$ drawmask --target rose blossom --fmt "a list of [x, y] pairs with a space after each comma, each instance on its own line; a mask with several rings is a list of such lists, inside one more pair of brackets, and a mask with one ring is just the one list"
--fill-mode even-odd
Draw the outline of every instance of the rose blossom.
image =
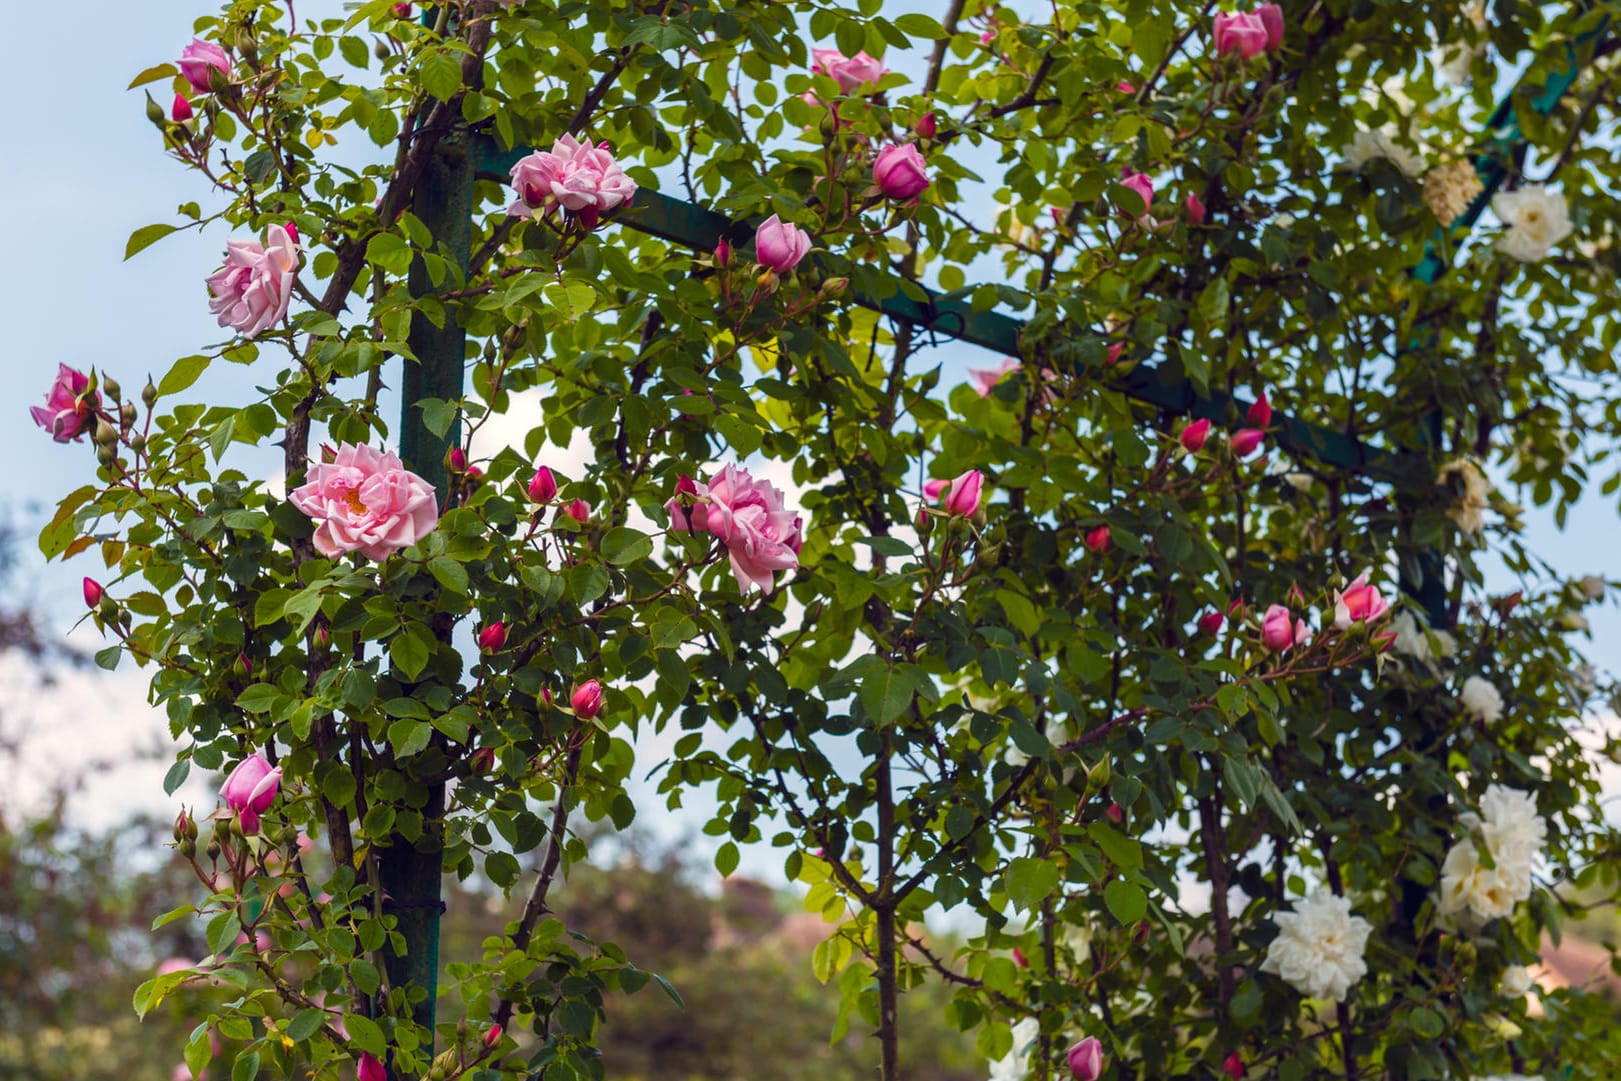
[[1226, 57], [1236, 53], [1246, 60], [1270, 49], [1275, 49], [1282, 44], [1284, 26], [1281, 9], [1276, 3], [1266, 3], [1250, 12], [1219, 13], [1214, 17], [1213, 32], [1214, 46], [1218, 56]]
[[1514, 191], [1500, 192], [1492, 197], [1492, 210], [1507, 228], [1497, 241], [1497, 249], [1521, 262], [1537, 262], [1546, 257], [1551, 249], [1570, 235], [1572, 228], [1565, 199], [1561, 194], [1549, 191], [1542, 185], [1527, 185]]
[[1207, 209], [1204, 203], [1197, 194], [1191, 193], [1185, 198], [1185, 205], [1188, 219], [1192, 225], [1202, 225], [1206, 219]]
[[99, 393], [89, 390], [89, 376], [60, 362], [58, 372], [45, 397], [46, 405], [30, 407], [31, 416], [38, 426], [51, 433], [54, 441], [62, 443], [79, 440], [95, 423], [100, 403]]
[[1264, 441], [1264, 432], [1254, 428], [1244, 428], [1233, 433], [1230, 440], [1230, 446], [1235, 457], [1244, 458], [1255, 452]]
[[191, 43], [183, 48], [178, 64], [182, 74], [197, 93], [208, 93], [212, 90], [211, 71], [218, 70], [228, 81], [231, 69], [230, 61], [225, 49], [216, 43], [194, 38]]
[[1343, 1001], [1351, 985], [1366, 974], [1367, 968], [1362, 956], [1372, 928], [1366, 919], [1351, 915], [1349, 900], [1319, 888], [1311, 897], [1296, 903], [1294, 912], [1282, 912], [1273, 917], [1280, 931], [1270, 945], [1260, 971], [1276, 974], [1305, 996]]
[[205, 280], [210, 293], [209, 307], [220, 327], [232, 327], [250, 339], [284, 318], [289, 307], [299, 259], [298, 244], [290, 226], [272, 225], [266, 231], [265, 244], [255, 240], [229, 240], [225, 265]]
[[846, 57], [836, 49], [813, 49], [812, 72], [832, 78], [839, 86], [842, 93], [849, 94], [867, 84], [874, 84], [890, 71], [879, 61], [862, 50], [853, 57]]
[[983, 473], [975, 468], [964, 472], [951, 481], [945, 497], [945, 509], [951, 516], [971, 517], [978, 511], [981, 499], [983, 480]]
[[387, 1081], [387, 1072], [381, 1061], [369, 1052], [362, 1051], [357, 1059], [356, 1074], [357, 1081]]
[[220, 792], [221, 797], [239, 817], [243, 834], [254, 835], [259, 832], [260, 825], [258, 816], [270, 807], [277, 795], [282, 777], [282, 770], [278, 767], [273, 769], [262, 755], [254, 753], [240, 763], [228, 777]]
[[[1468, 914], [1481, 922], [1510, 915], [1516, 904], [1529, 898], [1533, 887], [1531, 870], [1546, 840], [1547, 823], [1537, 812], [1534, 795], [1498, 784], [1491, 784], [1481, 800], [1479, 816], [1468, 811], [1458, 816], [1464, 835], [1451, 847], [1442, 866], [1439, 911], [1442, 915]], [[1484, 866], [1478, 845], [1484, 847], [1491, 855], [1492, 868]]]
[[1296, 620], [1288, 608], [1274, 603], [1264, 613], [1262, 625], [1262, 641], [1267, 648], [1275, 652], [1282, 652], [1310, 640], [1310, 630], [1303, 619]]
[[913, 200], [931, 185], [926, 172], [926, 163], [915, 145], [910, 143], [903, 146], [890, 146], [878, 152], [872, 167], [874, 183], [887, 198], [899, 201]]
[[404, 468], [398, 456], [361, 445], [341, 443], [332, 461], [312, 464], [306, 483], [288, 495], [292, 504], [319, 524], [313, 538], [316, 549], [330, 559], [346, 552], [359, 551], [369, 559], [382, 560], [398, 550], [412, 545], [434, 528], [439, 513], [433, 487], [422, 478]]
[[733, 572], [741, 591], [755, 585], [768, 594], [774, 589], [776, 572], [798, 568], [804, 527], [800, 515], [787, 509], [782, 492], [768, 482], [754, 479], [746, 469], [728, 463], [705, 484], [685, 479], [667, 505], [673, 529], [711, 533], [725, 544]]
[[1140, 196], [1144, 205], [1144, 215], [1153, 202], [1154, 190], [1152, 179], [1146, 174], [1129, 170], [1123, 174], [1120, 184]]
[[782, 222], [775, 213], [757, 227], [755, 240], [756, 258], [761, 265], [779, 273], [791, 271], [809, 252], [812, 241], [806, 232], [793, 225]]
[[1211, 421], [1207, 419], [1200, 419], [1185, 426], [1179, 436], [1179, 441], [1182, 447], [1191, 453], [1199, 451], [1205, 445], [1211, 426]]
[[1492, 724], [1498, 721], [1503, 713], [1504, 703], [1501, 693], [1491, 682], [1477, 675], [1472, 675], [1466, 679], [1461, 689], [1459, 697], [1461, 703], [1467, 711], [1483, 723]]
[[1354, 622], [1371, 622], [1384, 615], [1388, 608], [1388, 603], [1377, 588], [1368, 584], [1367, 575], [1363, 574], [1354, 579], [1343, 591], [1335, 591], [1335, 627], [1342, 631], [1348, 630]]
[[604, 696], [600, 682], [592, 679], [576, 687], [570, 696], [571, 708], [582, 718], [591, 719], [597, 716], [603, 706]]
[[1075, 1081], [1096, 1081], [1102, 1072], [1103, 1064], [1101, 1043], [1095, 1036], [1087, 1036], [1068, 1050], [1066, 1057], [1067, 1065]]
[[549, 503], [556, 495], [558, 490], [553, 474], [548, 467], [543, 465], [538, 467], [527, 488], [527, 494], [530, 500], [539, 504]]
[[615, 161], [605, 141], [593, 147], [589, 140], [579, 141], [566, 133], [555, 141], [550, 151], [535, 151], [515, 164], [510, 171], [510, 181], [518, 197], [508, 210], [510, 215], [539, 217], [557, 206], [573, 215], [589, 228], [595, 228], [600, 214], [630, 203], [638, 187]]

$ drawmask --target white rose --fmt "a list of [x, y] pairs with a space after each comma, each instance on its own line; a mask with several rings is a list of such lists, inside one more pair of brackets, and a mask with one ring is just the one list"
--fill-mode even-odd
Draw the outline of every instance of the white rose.
[[1597, 575], [1585, 575], [1578, 580], [1577, 585], [1582, 595], [1588, 600], [1596, 600], [1602, 598], [1607, 590], [1607, 582], [1604, 577]]
[[1351, 915], [1349, 900], [1320, 888], [1308, 898], [1296, 903], [1295, 911], [1278, 913], [1274, 918], [1280, 932], [1270, 945], [1260, 970], [1278, 975], [1306, 997], [1343, 1000], [1351, 986], [1367, 972], [1363, 955], [1371, 927], [1366, 919]]
[[1486, 724], [1493, 724], [1501, 718], [1503, 711], [1503, 699], [1497, 688], [1487, 680], [1479, 676], [1470, 676], [1464, 683], [1460, 693], [1460, 701], [1467, 711]]
[[1534, 983], [1528, 969], [1523, 966], [1510, 966], [1503, 972], [1501, 980], [1501, 991], [1504, 996], [1511, 999], [1520, 999], [1529, 993]]
[[1345, 165], [1353, 171], [1359, 172], [1365, 169], [1370, 162], [1377, 159], [1387, 159], [1401, 172], [1410, 179], [1416, 179], [1424, 172], [1423, 161], [1416, 154], [1397, 143], [1397, 132], [1394, 126], [1386, 125], [1375, 131], [1360, 129], [1356, 132], [1352, 142], [1343, 148], [1342, 155]]
[[1546, 257], [1552, 247], [1568, 237], [1573, 230], [1563, 194], [1547, 191], [1543, 185], [1528, 185], [1514, 191], [1497, 193], [1492, 200], [1493, 211], [1506, 227], [1497, 244], [1499, 250], [1521, 262], [1536, 262]]

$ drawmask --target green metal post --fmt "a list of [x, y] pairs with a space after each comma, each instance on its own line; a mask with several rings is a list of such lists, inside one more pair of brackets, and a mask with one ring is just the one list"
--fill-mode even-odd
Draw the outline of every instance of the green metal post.
[[[394, 916], [407, 945], [403, 954], [387, 956], [386, 967], [390, 987], [412, 987], [427, 993], [413, 1011], [413, 1021], [432, 1030], [435, 1023], [442, 888], [444, 784], [431, 786], [423, 809], [424, 830], [415, 844], [396, 834], [380, 853], [379, 870], [385, 910]], [[417, 361], [404, 360], [399, 445], [404, 464], [431, 483], [443, 499], [450, 489], [446, 457], [460, 439], [458, 422], [441, 437], [428, 428], [418, 405], [426, 398], [459, 400], [464, 388], [466, 334], [452, 312], [447, 312], [441, 328], [420, 313], [414, 314], [408, 340]], [[474, 199], [475, 164], [471, 152], [471, 136], [464, 130], [443, 138], [416, 190], [412, 210], [434, 235], [439, 251], [465, 274], [469, 259]], [[450, 279], [435, 286], [420, 258], [412, 265], [408, 283], [413, 296], [425, 296], [458, 283]], [[443, 638], [448, 626], [437, 629]]]

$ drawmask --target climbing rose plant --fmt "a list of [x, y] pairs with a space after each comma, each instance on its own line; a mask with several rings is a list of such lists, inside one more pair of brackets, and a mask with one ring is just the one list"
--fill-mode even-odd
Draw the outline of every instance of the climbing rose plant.
[[[141, 73], [156, 148], [211, 179], [214, 196], [132, 236], [130, 255], [177, 229], [208, 230], [227, 254], [183, 283], [230, 335], [188, 357], [41, 364], [41, 429], [94, 455], [40, 538], [48, 556], [100, 561], [84, 591], [108, 664], [143, 665], [179, 745], [170, 791], [195, 770], [229, 774], [218, 800], [179, 817], [175, 845], [199, 873], [196, 901], [165, 918], [201, 920], [212, 954], [142, 985], [138, 1011], [195, 982], [228, 991], [180, 1052], [194, 1075], [600, 1078], [615, 996], [640, 992], [652, 975], [549, 915], [548, 890], [587, 851], [582, 824], [626, 825], [703, 797], [719, 872], [774, 850], [829, 932], [806, 961], [843, 1003], [833, 1037], [863, 1032], [883, 1081], [906, 1077], [896, 1004], [910, 988], [940, 980], [996, 1078], [1604, 1078], [1621, 1046], [1604, 1004], [1582, 988], [1530, 988], [1524, 969], [1584, 905], [1616, 894], [1618, 841], [1600, 800], [1598, 763], [1618, 749], [1593, 716], [1614, 685], [1580, 661], [1585, 615], [1609, 583], [1561, 581], [1524, 546], [1520, 498], [1563, 514], [1595, 482], [1616, 434], [1616, 171], [1599, 10], [1546, 5], [1267, 3], [944, 4], [933, 15], [879, 5], [458, 2], [329, 6], [234, 0]], [[525, 898], [506, 933], [436, 965], [440, 871]], [[935, 347], [994, 309], [1024, 320], [1016, 357], [973, 359]], [[1526, 154], [1482, 142], [1495, 90], [1512, 71]], [[732, 223], [695, 249], [668, 239], [672, 197]], [[1531, 108], [1536, 90], [1575, 63], [1584, 70], [1549, 116]], [[1509, 170], [1489, 216], [1469, 226], [1493, 154]], [[1488, 592], [1481, 568], [1496, 559], [1523, 583], [1508, 596]], [[948, 949], [925, 922], [946, 913], [969, 937]], [[874, 313], [884, 300], [908, 302], [934, 329]], [[209, 368], [229, 390], [199, 402], [192, 385]], [[1427, 251], [1452, 272], [1412, 276]]]

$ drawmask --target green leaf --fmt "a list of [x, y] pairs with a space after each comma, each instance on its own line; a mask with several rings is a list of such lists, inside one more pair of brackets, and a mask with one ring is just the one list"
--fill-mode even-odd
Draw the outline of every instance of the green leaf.
[[133, 1006], [139, 1018], [143, 1019], [150, 1010], [156, 1008], [171, 991], [182, 983], [191, 973], [187, 971], [178, 971], [157, 976], [140, 984], [133, 995]]
[[1114, 878], [1106, 885], [1104, 892], [1105, 903], [1112, 915], [1124, 926], [1133, 927], [1142, 919], [1147, 909], [1147, 899], [1145, 891], [1139, 885]]
[[727, 841], [719, 847], [714, 857], [714, 861], [717, 872], [724, 878], [730, 877], [739, 865], [740, 855], [735, 842]]
[[1016, 908], [1026, 911], [1037, 911], [1041, 905], [1058, 887], [1060, 874], [1057, 864], [1049, 860], [1033, 857], [1019, 857], [1010, 861], [1004, 880], [1006, 893]]
[[397, 757], [404, 758], [421, 752], [429, 744], [433, 731], [432, 725], [424, 722], [406, 719], [395, 722], [388, 727], [388, 738], [390, 745], [394, 747]]
[[1445, 1022], [1440, 1014], [1424, 1006], [1416, 1006], [1409, 1013], [1407, 1019], [1409, 1027], [1418, 1035], [1426, 1039], [1438, 1039], [1444, 1032], [1446, 1027]]
[[180, 759], [171, 765], [165, 775], [163, 782], [163, 788], [166, 795], [172, 795], [184, 782], [189, 775], [191, 764], [190, 759]]
[[171, 233], [177, 231], [180, 227], [163, 223], [156, 223], [139, 228], [130, 235], [127, 242], [124, 257], [126, 261], [142, 250]]
[[457, 595], [466, 595], [469, 587], [469, 577], [465, 568], [455, 560], [445, 556], [438, 556], [429, 562], [428, 568], [434, 577], [444, 588]]
[[173, 909], [154, 919], [150, 929], [156, 931], [179, 919], [195, 914], [197, 910], [192, 904], [186, 904]]
[[295, 1042], [302, 1042], [318, 1031], [328, 1016], [324, 1011], [317, 1009], [300, 1010], [288, 1024], [284, 1031], [287, 1038]]
[[147, 68], [139, 73], [125, 89], [133, 89], [167, 78], [172, 78], [179, 74], [178, 68], [172, 63], [164, 63]]
[[681, 1009], [685, 1011], [685, 1002], [671, 983], [662, 975], [655, 973], [652, 977], [660, 986], [671, 1000]]
[[160, 396], [175, 394], [190, 387], [210, 365], [212, 358], [200, 354], [181, 358], [170, 369], [158, 385], [158, 392]]
[[426, 645], [410, 633], [402, 633], [394, 636], [389, 643], [389, 654], [394, 663], [408, 679], [415, 680], [424, 669], [429, 658], [429, 651]]
[[93, 657], [97, 666], [109, 671], [115, 670], [122, 654], [122, 647], [118, 645], [112, 645], [97, 651]]
[[895, 26], [911, 38], [922, 38], [932, 40], [941, 40], [949, 36], [941, 25], [935, 19], [920, 13], [909, 12], [898, 16], [893, 22]]
[[403, 238], [393, 233], [379, 233], [371, 238], [367, 245], [367, 260], [395, 274], [402, 275], [408, 272], [414, 254], [413, 250]]
[[278, 698], [282, 697], [280, 690], [273, 685], [264, 683], [255, 683], [244, 689], [234, 703], [246, 712], [257, 714], [269, 712]]
[[350, 1013], [345, 1013], [343, 1017], [344, 1028], [348, 1033], [351, 1044], [361, 1050], [366, 1051], [380, 1058], [386, 1056], [386, 1048], [384, 1034], [374, 1021], [362, 1015]]
[[420, 83], [425, 90], [440, 101], [447, 101], [462, 88], [461, 64], [455, 57], [444, 51], [431, 53], [422, 64], [420, 75]]
[[652, 540], [640, 531], [622, 525], [611, 530], [603, 537], [599, 549], [605, 559], [612, 565], [621, 566], [637, 562], [651, 555], [653, 548]]
[[879, 725], [890, 724], [904, 713], [910, 705], [914, 692], [914, 684], [909, 672], [901, 668], [884, 667], [873, 672], [863, 679], [860, 690], [860, 700], [868, 715]]

